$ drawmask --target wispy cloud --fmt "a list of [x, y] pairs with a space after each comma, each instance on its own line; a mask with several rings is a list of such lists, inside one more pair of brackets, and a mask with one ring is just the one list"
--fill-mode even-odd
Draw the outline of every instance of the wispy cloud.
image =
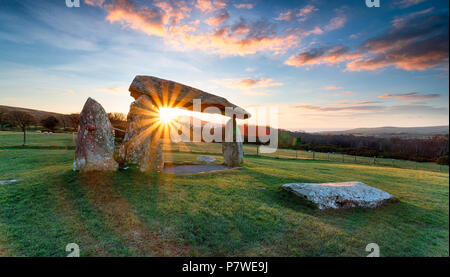
[[326, 90], [338, 90], [343, 88], [338, 86], [332, 85], [330, 85], [323, 88]]
[[239, 4], [234, 4], [234, 7], [238, 9], [251, 9], [255, 6], [253, 4], [249, 3], [243, 3]]
[[124, 86], [118, 86], [116, 87], [101, 88], [97, 89], [98, 92], [107, 93], [117, 95], [129, 95], [128, 88]]
[[346, 91], [345, 91], [334, 93], [333, 96], [341, 96], [351, 94], [355, 93], [354, 92], [350, 90]]
[[395, 2], [394, 1], [394, 5], [399, 7], [402, 8], [407, 8], [418, 4], [427, 1], [425, 0], [400, 0]]
[[294, 18], [298, 18], [296, 19], [301, 22], [306, 20], [308, 15], [318, 10], [315, 6], [311, 5], [306, 5], [305, 7], [298, 9], [290, 9], [286, 11], [280, 13], [279, 16], [274, 20], [283, 21], [290, 21]]
[[380, 106], [373, 106], [351, 105], [338, 107], [334, 106], [324, 106], [304, 105], [301, 105], [297, 106], [292, 106], [292, 108], [294, 108], [306, 111], [321, 112], [330, 112], [351, 113], [371, 113], [369, 112], [379, 111], [384, 109], [384, 107]]
[[335, 64], [361, 57], [360, 53], [352, 53], [348, 47], [340, 45], [332, 47], [314, 48], [308, 51], [300, 53], [294, 56], [291, 56], [285, 63], [285, 64], [298, 67], [303, 66], [311, 65], [328, 64]]
[[386, 99], [392, 98], [401, 101], [407, 101], [412, 103], [417, 102], [423, 102], [427, 101], [440, 99], [440, 95], [438, 94], [422, 94], [415, 92], [409, 92], [411, 93], [395, 94], [384, 94], [379, 96], [379, 98]]
[[260, 79], [252, 78], [245, 78], [241, 79], [226, 79], [216, 80], [215, 82], [230, 88], [245, 89], [261, 88], [278, 87], [283, 85], [283, 83], [279, 82], [277, 82], [271, 78], [258, 78]]

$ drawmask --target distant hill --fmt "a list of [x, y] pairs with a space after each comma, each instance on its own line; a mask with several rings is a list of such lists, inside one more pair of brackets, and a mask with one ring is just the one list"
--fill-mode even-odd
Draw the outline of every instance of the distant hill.
[[53, 116], [59, 120], [61, 126], [69, 127], [73, 127], [72, 122], [69, 115], [45, 111], [32, 109], [17, 107], [6, 106], [0, 105], [0, 111], [10, 112], [15, 111], [20, 111], [27, 112], [31, 114], [36, 117], [39, 121], [50, 116]]
[[320, 132], [320, 134], [330, 134], [334, 135], [345, 134], [359, 135], [378, 136], [382, 136], [386, 137], [390, 136], [413, 137], [422, 137], [438, 135], [442, 135], [449, 134], [449, 126], [432, 126], [428, 127], [389, 127], [367, 128], [359, 128], [341, 131], [336, 131]]

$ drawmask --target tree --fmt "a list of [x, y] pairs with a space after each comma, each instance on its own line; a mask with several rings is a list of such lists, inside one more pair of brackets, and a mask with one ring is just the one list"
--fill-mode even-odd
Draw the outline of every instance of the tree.
[[78, 129], [78, 127], [80, 119], [80, 114], [76, 113], [73, 113], [69, 115], [70, 119], [71, 119], [74, 130], [77, 131]]
[[125, 135], [126, 126], [127, 122], [127, 117], [125, 114], [117, 112], [112, 112], [114, 113], [108, 113], [108, 117], [114, 130], [114, 132], [116, 139], [123, 139]]
[[4, 110], [0, 110], [0, 130], [3, 130], [4, 125], [8, 123], [8, 115], [6, 111]]
[[8, 114], [8, 118], [9, 122], [12, 126], [19, 126], [21, 129], [23, 133], [23, 146], [27, 145], [26, 144], [26, 128], [36, 123], [37, 119], [31, 114], [26, 112], [18, 111], [13, 111]]
[[108, 117], [113, 127], [119, 129], [124, 130], [126, 127], [127, 117], [125, 114], [117, 112], [112, 112], [114, 113], [108, 113]]
[[59, 122], [58, 119], [53, 116], [50, 116], [46, 118], [41, 120], [41, 125], [42, 123], [43, 127], [52, 131], [54, 131]]

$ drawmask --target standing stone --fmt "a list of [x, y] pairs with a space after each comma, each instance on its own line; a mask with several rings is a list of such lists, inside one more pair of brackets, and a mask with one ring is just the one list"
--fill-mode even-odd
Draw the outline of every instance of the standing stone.
[[150, 97], [146, 95], [142, 95], [130, 105], [130, 110], [127, 117], [127, 126], [123, 144], [120, 147], [116, 156], [120, 164], [137, 164], [141, 171], [154, 170], [159, 171], [163, 169], [164, 165], [161, 140], [158, 134], [159, 116], [156, 107]]
[[243, 143], [241, 142], [223, 142], [222, 145], [222, 151], [224, 159], [224, 162], [227, 166], [232, 167], [238, 167], [242, 165], [243, 163]]
[[78, 171], [112, 171], [117, 170], [118, 166], [117, 162], [114, 160], [113, 155], [115, 147], [113, 129], [106, 113], [102, 106], [92, 98], [88, 98], [80, 115], [80, 121], [78, 129], [78, 135], [76, 143], [76, 147], [75, 158], [73, 164], [73, 170]]
[[224, 159], [225, 164], [230, 167], [238, 167], [242, 165], [244, 156], [243, 145], [242, 141], [238, 141], [238, 138], [241, 136], [235, 118], [228, 121], [225, 127], [225, 140], [222, 144], [222, 151]]

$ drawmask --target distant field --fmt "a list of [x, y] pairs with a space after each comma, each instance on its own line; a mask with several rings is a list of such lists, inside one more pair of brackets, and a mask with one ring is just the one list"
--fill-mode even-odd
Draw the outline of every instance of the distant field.
[[[445, 173], [405, 169], [306, 159], [276, 159], [268, 157], [246, 156], [243, 169], [235, 172], [219, 173], [190, 176], [150, 173], [142, 173], [136, 169], [121, 170], [111, 175], [94, 174], [86, 177], [71, 171], [74, 152], [72, 138], [66, 134], [43, 135], [30, 133], [30, 147], [20, 148], [20, 133], [0, 133], [0, 180], [17, 179], [17, 184], [0, 184], [0, 256], [66, 256], [65, 246], [73, 241], [79, 244], [82, 256], [335, 256], [366, 256], [365, 245], [375, 242], [380, 246], [381, 256], [449, 256], [449, 175]], [[393, 194], [399, 201], [374, 210], [360, 209], [318, 211], [308, 202], [299, 199], [279, 188], [282, 184], [294, 182], [322, 182], [358, 180]], [[195, 161], [200, 154], [183, 152], [165, 152], [166, 159], [176, 161]], [[217, 145], [189, 147], [202, 153], [215, 150]], [[223, 162], [221, 155], [214, 154], [219, 163]]]
[[[371, 165], [374, 158], [366, 157], [344, 155], [340, 154], [326, 153], [289, 150], [290, 149], [278, 149], [275, 153], [263, 155], [267, 157], [286, 159], [311, 159], [336, 162], [341, 163], [350, 163]], [[27, 145], [32, 148], [42, 148], [55, 147], [62, 148], [66, 147], [75, 148], [75, 137], [71, 134], [64, 133], [50, 134], [48, 135], [31, 132], [27, 134]], [[411, 161], [387, 159], [376, 158], [376, 166], [382, 166], [400, 168], [425, 170], [448, 173], [450, 168], [447, 166], [441, 166], [435, 163], [418, 163]], [[165, 152], [189, 152], [211, 154], [221, 154], [221, 143], [178, 143], [176, 144], [165, 144], [164, 149]], [[21, 147], [23, 133], [18, 132], [0, 132], [0, 147]], [[244, 151], [245, 155], [257, 155], [257, 150], [255, 145], [244, 145]]]

